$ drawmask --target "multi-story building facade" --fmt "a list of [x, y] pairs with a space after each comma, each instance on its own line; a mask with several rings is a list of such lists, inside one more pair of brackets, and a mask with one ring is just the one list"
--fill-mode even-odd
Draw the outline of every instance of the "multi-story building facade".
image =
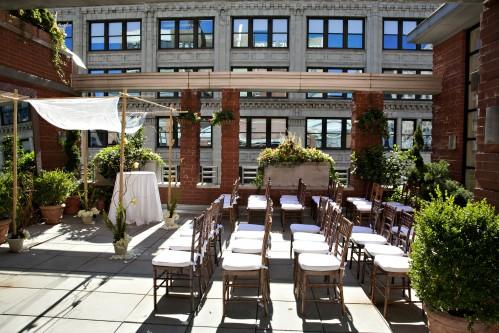
[[[67, 32], [67, 45], [84, 60], [90, 73], [213, 71], [272, 71], [427, 74], [432, 72], [432, 56], [431, 45], [408, 44], [405, 37], [420, 21], [436, 9], [438, 2], [421, 3], [369, 1], [288, 1], [242, 1], [168, 2], [157, 4], [126, 6], [70, 8], [55, 10], [58, 19]], [[313, 93], [241, 92], [240, 151], [240, 167], [245, 170], [256, 166], [256, 157], [262, 148], [276, 145], [285, 133], [295, 133], [307, 146], [317, 146], [333, 156], [338, 170], [350, 168], [351, 93]], [[432, 108], [431, 96], [386, 94], [385, 111], [389, 121], [389, 137], [383, 141], [388, 150], [394, 143], [405, 149], [410, 148], [416, 124], [422, 124], [428, 151], [425, 157], [430, 158]], [[220, 165], [220, 129], [203, 120], [201, 126], [201, 166], [216, 173]], [[147, 117], [145, 130], [148, 146], [166, 157], [167, 119], [160, 117]], [[142, 97], [167, 105], [179, 105], [179, 92], [159, 92], [155, 93], [142, 93]], [[203, 93], [201, 115], [207, 118], [220, 107], [219, 93]], [[91, 153], [115, 141], [115, 133], [90, 133]], [[128, 109], [146, 111], [151, 107], [131, 100]], [[180, 132], [176, 126], [173, 133], [178, 146]], [[177, 146], [174, 155], [175, 161], [179, 160], [179, 150]], [[96, 95], [113, 94], [105, 92]]]

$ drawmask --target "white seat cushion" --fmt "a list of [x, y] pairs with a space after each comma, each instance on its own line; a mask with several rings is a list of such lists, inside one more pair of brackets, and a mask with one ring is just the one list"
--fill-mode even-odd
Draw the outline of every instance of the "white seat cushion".
[[409, 257], [400, 256], [382, 255], [377, 255], [374, 260], [374, 264], [379, 267], [383, 270], [387, 272], [398, 273], [407, 273], [409, 270]]
[[247, 209], [252, 210], [265, 210], [267, 206], [267, 202], [265, 201], [254, 200], [252, 201], [248, 201], [247, 208]]
[[230, 246], [230, 248], [231, 252], [238, 253], [259, 254], [261, 253], [262, 247], [262, 240], [246, 239], [238, 239], [231, 241]]
[[318, 206], [320, 202], [320, 196], [312, 196], [311, 198], [312, 202]]
[[320, 231], [320, 227], [316, 225], [310, 224], [291, 224], [290, 227], [292, 233], [300, 232], [315, 233], [319, 233]]
[[388, 201], [390, 202], [382, 202], [383, 205], [387, 205], [396, 207], [397, 206], [403, 206], [403, 204], [398, 202]]
[[[161, 252], [152, 259], [152, 264], [156, 266], [173, 267], [187, 267], [191, 265], [191, 253], [183, 251], [173, 251], [167, 250]], [[196, 254], [194, 258], [198, 258]]]
[[369, 253], [371, 256], [375, 257], [379, 255], [386, 255], [403, 256], [404, 252], [399, 248], [395, 246], [390, 245], [374, 244], [366, 244], [364, 251]]
[[360, 212], [364, 213], [366, 212], [370, 212], [371, 210], [371, 205], [355, 205], [355, 209]]
[[240, 223], [236, 228], [236, 232], [239, 231], [264, 231], [266, 226], [258, 224]]
[[297, 196], [295, 195], [281, 195], [280, 200], [281, 204], [283, 202], [297, 202], [299, 201]]
[[348, 202], [353, 203], [355, 201], [368, 201], [364, 198], [360, 197], [349, 197], [345, 200]]
[[246, 271], [257, 270], [261, 268], [261, 256], [259, 255], [238, 253], [230, 253], [225, 256], [223, 260], [222, 267], [224, 270], [235, 271]]
[[402, 212], [413, 213], [414, 211], [414, 210], [411, 206], [405, 205], [399, 205], [401, 206], [396, 206], [396, 210], [399, 212], [400, 212], [404, 211]]
[[301, 268], [301, 269], [309, 271], [330, 271], [339, 270], [341, 262], [335, 256], [326, 254], [304, 253], [298, 257], [298, 262]]
[[262, 240], [264, 237], [264, 231], [246, 230], [242, 230], [234, 233], [234, 239], [253, 239]]
[[294, 253], [316, 253], [325, 254], [329, 253], [329, 246], [327, 243], [323, 242], [319, 242], [299, 241], [294, 241], [292, 245]]
[[223, 209], [226, 209], [231, 207], [231, 194], [223, 194], [224, 198], [223, 207]]
[[171, 250], [178, 251], [191, 251], [191, 248], [192, 238], [186, 237], [181, 237], [177, 238], [171, 239], [166, 243], [167, 248]]
[[325, 242], [325, 236], [321, 234], [317, 233], [297, 232], [295, 233], [293, 233], [293, 239], [296, 241], [312, 241]]
[[360, 226], [356, 225], [358, 226], [353, 226], [352, 233], [362, 233], [371, 234], [373, 233], [373, 229], [370, 227], [364, 226]]
[[267, 199], [265, 195], [250, 195], [248, 198], [248, 202], [253, 201], [261, 201], [266, 202]]
[[283, 203], [281, 206], [281, 210], [298, 211], [303, 209], [304, 207], [299, 203]]
[[360, 245], [363, 245], [371, 243], [372, 244], [384, 244], [388, 241], [382, 236], [377, 234], [357, 233], [356, 234], [352, 234], [350, 240]]

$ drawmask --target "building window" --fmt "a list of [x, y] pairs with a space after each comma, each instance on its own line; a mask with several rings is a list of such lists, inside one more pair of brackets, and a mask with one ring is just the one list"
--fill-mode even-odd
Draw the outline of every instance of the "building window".
[[[13, 106], [11, 102], [2, 106], [0, 106], [1, 124], [4, 126], [13, 124]], [[25, 123], [31, 121], [31, 117], [30, 106], [27, 102], [22, 102], [18, 104], [18, 112], [17, 123]]]
[[256, 148], [277, 147], [285, 136], [287, 132], [287, 118], [251, 117], [240, 117], [240, 126], [239, 143], [241, 148]]
[[[140, 73], [142, 69], [138, 68], [107, 68], [105, 69], [89, 69], [88, 72], [90, 74], [112, 74], [133, 73]], [[120, 92], [114, 91], [110, 91], [106, 92], [95, 92], [92, 94], [96, 97], [111, 96], [118, 96]], [[129, 91], [128, 94], [132, 96], [140, 96], [140, 92], [134, 91]]]
[[[240, 97], [266, 98], [287, 98], [287, 92], [264, 92], [254, 91], [250, 92], [240, 91]], [[277, 72], [275, 71], [288, 72], [288, 68], [278, 68], [254, 67], [248, 68], [250, 67], [233, 67], [231, 72], [249, 72], [264, 71], [262, 72], [270, 71]]]
[[162, 49], [205, 48], [213, 48], [214, 34], [214, 22], [213, 18], [176, 18], [174, 19], [161, 19], [159, 22], [159, 28], [160, 32], [159, 39], [159, 48]]
[[[157, 117], [157, 147], [169, 147], [169, 117]], [[181, 136], [180, 125], [173, 117], [173, 130], [172, 137], [174, 141], [173, 143], [173, 147], [180, 147], [180, 143], [179, 141]]]
[[430, 120], [422, 120], [421, 122], [421, 126], [423, 137], [424, 144], [423, 149], [423, 151], [431, 151], [432, 145], [432, 121]]
[[419, 19], [388, 19], [383, 19], [383, 49], [388, 50], [432, 50], [432, 44], [415, 44], [407, 42], [407, 35], [423, 20]]
[[416, 120], [402, 120], [401, 141], [401, 148], [404, 149], [408, 149], [412, 148], [413, 144], [413, 138], [415, 130]]
[[350, 49], [364, 49], [364, 18], [308, 18], [307, 48], [327, 48]]
[[272, 18], [266, 17], [242, 18], [236, 17], [232, 19], [232, 48], [287, 48], [288, 46], [288, 38], [289, 22], [288, 18]]
[[387, 150], [392, 150], [394, 146], [396, 143], [396, 119], [387, 119], [387, 129], [388, 135], [387, 137], [383, 137], [383, 147]]
[[58, 22], [58, 25], [61, 30], [64, 31], [65, 35], [65, 43], [66, 47], [70, 50], [73, 50], [73, 26], [72, 22]]
[[316, 147], [322, 149], [349, 149], [351, 146], [351, 119], [341, 118], [306, 118], [306, 147]]
[[[323, 93], [311, 92], [307, 93], [307, 97], [312, 99], [317, 98], [347, 99], [352, 99], [352, 93], [342, 92], [331, 92]], [[334, 73], [345, 73], [356, 74], [363, 73], [363, 68], [307, 68], [307, 72], [316, 72], [323, 73], [321, 72]]]
[[[190, 72], [212, 72], [214, 68], [159, 68], [158, 71], [162, 73], [170, 73], [177, 72], [181, 73]], [[181, 93], [177, 91], [162, 91], [158, 93], [158, 98], [179, 98], [181, 95]], [[202, 92], [200, 97], [207, 98], [212, 98], [213, 96], [213, 92]]]
[[134, 20], [136, 21], [118, 21], [96, 22], [90, 22], [90, 39], [89, 50], [92, 51], [115, 50], [137, 50], [141, 48], [141, 21]]
[[[421, 95], [411, 94], [405, 93], [407, 94], [401, 94], [385, 93], [384, 98], [387, 100], [432, 100], [432, 95]], [[385, 74], [393, 74], [416, 75], [431, 75], [433, 74], [432, 70], [410, 69], [385, 69], [385, 68], [381, 71]]]
[[119, 144], [119, 133], [110, 132], [102, 130], [89, 130], [88, 133], [88, 148], [103, 148], [105, 147]]
[[479, 62], [481, 44], [480, 37], [480, 27], [476, 26], [467, 31], [467, 55], [466, 59], [467, 63], [466, 96], [465, 114], [466, 114], [465, 122], [466, 126], [464, 135], [465, 139], [464, 162], [464, 174], [465, 186], [470, 190], [475, 189], [475, 171], [476, 163], [477, 141], [477, 127], [478, 105], [478, 92], [477, 79], [479, 71], [480, 61]]
[[209, 118], [207, 118], [203, 117], [200, 123], [200, 147], [212, 147], [212, 126], [210, 122]]

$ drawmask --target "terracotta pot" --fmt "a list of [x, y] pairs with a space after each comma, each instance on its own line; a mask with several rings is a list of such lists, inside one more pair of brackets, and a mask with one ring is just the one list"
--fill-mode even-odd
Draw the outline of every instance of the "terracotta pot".
[[53, 225], [60, 223], [61, 217], [62, 219], [63, 207], [60, 205], [56, 205], [54, 206], [44, 206], [40, 207], [41, 211], [42, 218], [44, 218], [46, 224]]
[[80, 199], [78, 196], [72, 196], [68, 198], [67, 198], [65, 203], [66, 205], [64, 209], [64, 214], [67, 215], [76, 215], [80, 209], [81, 200]]
[[117, 244], [113, 243], [114, 249], [116, 255], [123, 256], [127, 254], [127, 250], [128, 244], [127, 244], [124, 246], [118, 246]]
[[83, 224], [90, 225], [94, 224], [93, 220], [93, 216], [82, 216], [81, 219]]
[[6, 242], [8, 234], [9, 228], [11, 221], [10, 219], [2, 219], [4, 220], [0, 220], [0, 244], [2, 244]]
[[[424, 309], [427, 315], [428, 319], [428, 324], [430, 333], [468, 333], [471, 331], [467, 328], [469, 323], [466, 319], [459, 317], [450, 315], [450, 314], [438, 311], [424, 304]], [[487, 326], [481, 322], [477, 322], [471, 327], [474, 329], [470, 332], [479, 333], [492, 333], [498, 331], [498, 327], [493, 327]]]
[[9, 238], [7, 241], [9, 245], [10, 252], [17, 253], [21, 252], [24, 246], [24, 239], [22, 238], [13, 239]]

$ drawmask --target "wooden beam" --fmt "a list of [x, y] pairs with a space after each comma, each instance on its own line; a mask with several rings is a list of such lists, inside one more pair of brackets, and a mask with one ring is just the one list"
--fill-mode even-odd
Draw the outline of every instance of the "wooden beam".
[[394, 93], [437, 94], [441, 92], [441, 78], [433, 75], [374, 74], [370, 73], [357, 74], [341, 73], [343, 74], [325, 73], [293, 72], [255, 72], [235, 73], [231, 72], [157, 73], [142, 73], [106, 74], [101, 75], [87, 74], [73, 74], [72, 79], [72, 89], [81, 92], [108, 91], [117, 91], [132, 87], [133, 90], [144, 91], [180, 91], [186, 89], [190, 89], [202, 91], [219, 91], [223, 89], [238, 89], [244, 91], [306, 92], [327, 92], [378, 91]]

